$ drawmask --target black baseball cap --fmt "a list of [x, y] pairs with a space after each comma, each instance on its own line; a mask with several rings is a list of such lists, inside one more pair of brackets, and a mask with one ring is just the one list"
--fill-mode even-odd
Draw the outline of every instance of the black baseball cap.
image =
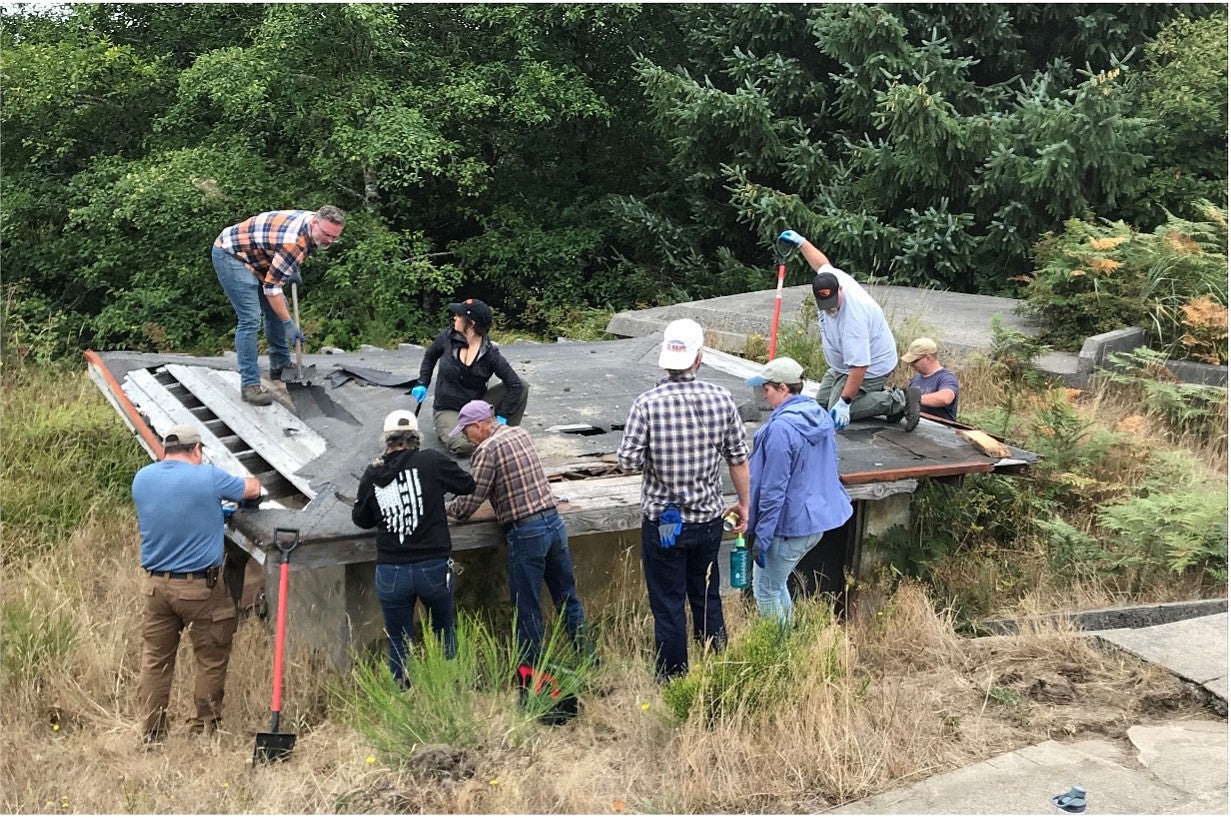
[[459, 315], [470, 319], [479, 327], [490, 327], [493, 319], [493, 310], [481, 300], [470, 298], [463, 301], [449, 304], [449, 309], [452, 314]]
[[838, 295], [840, 287], [837, 277], [833, 273], [825, 272], [817, 275], [814, 279], [812, 286], [818, 309], [825, 310], [838, 306]]

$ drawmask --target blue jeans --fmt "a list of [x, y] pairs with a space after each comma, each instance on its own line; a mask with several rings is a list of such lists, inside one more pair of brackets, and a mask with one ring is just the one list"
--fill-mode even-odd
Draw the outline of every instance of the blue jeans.
[[545, 631], [540, 592], [541, 584], [546, 583], [558, 615], [563, 615], [566, 631], [578, 647], [589, 650], [588, 634], [582, 606], [576, 593], [575, 582], [564, 522], [555, 511], [547, 511], [521, 524], [514, 524], [505, 532], [508, 551], [507, 567], [511, 600], [516, 618], [516, 635], [522, 660], [536, 665], [540, 657]]
[[798, 564], [821, 539], [824, 531], [817, 534], [797, 537], [774, 537], [765, 555], [765, 568], [753, 565], [753, 593], [760, 614], [765, 617], [776, 616], [783, 625], [790, 625], [793, 605], [787, 587], [788, 578]]
[[412, 639], [415, 602], [422, 600], [435, 635], [442, 640], [446, 657], [453, 658], [456, 653], [453, 596], [453, 573], [448, 557], [411, 563], [381, 563], [376, 565], [375, 578], [377, 595], [385, 622], [385, 629], [389, 639], [389, 668], [395, 679], [405, 687], [411, 682], [404, 671], [408, 642]]
[[673, 547], [662, 548], [657, 523], [643, 516], [641, 554], [650, 606], [654, 619], [656, 677], [662, 680], [687, 673], [688, 666], [685, 599], [692, 612], [692, 638], [720, 650], [725, 647], [727, 637], [719, 593], [721, 583], [718, 556], [722, 535], [722, 524], [719, 518], [703, 523], [684, 523]]
[[212, 247], [211, 258], [216, 274], [237, 315], [236, 350], [242, 387], [260, 384], [260, 373], [258, 361], [258, 334], [263, 313], [271, 369], [289, 367], [291, 360], [283, 324], [269, 303], [263, 291], [261, 281], [236, 257], [217, 247]]

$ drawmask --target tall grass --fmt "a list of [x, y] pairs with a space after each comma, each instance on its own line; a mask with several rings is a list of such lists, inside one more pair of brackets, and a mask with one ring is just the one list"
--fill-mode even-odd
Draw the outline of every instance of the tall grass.
[[4, 559], [6, 563], [58, 545], [95, 510], [107, 515], [131, 505], [130, 486], [135, 471], [150, 460], [82, 369], [62, 362], [36, 366], [12, 361], [4, 367], [2, 381], [3, 411], [0, 415], [0, 439], [4, 448], [0, 463], [0, 518], [3, 522]]
[[[352, 683], [339, 691], [346, 719], [393, 763], [403, 763], [424, 745], [440, 744], [472, 748], [494, 743], [520, 744], [535, 722], [553, 707], [552, 687], [545, 684], [537, 695], [532, 691], [521, 703], [512, 685], [520, 663], [512, 633], [501, 639], [477, 617], [462, 611], [456, 621], [456, 655], [448, 659], [440, 640], [428, 633], [421, 644], [412, 645], [407, 658], [407, 673], [413, 684], [405, 691], [398, 685], [382, 658], [358, 662], [352, 674]], [[578, 655], [566, 641], [559, 617], [546, 637], [533, 686], [537, 689], [543, 672], [550, 672], [558, 684], [561, 696], [577, 696], [592, 683], [593, 666], [588, 657]]]

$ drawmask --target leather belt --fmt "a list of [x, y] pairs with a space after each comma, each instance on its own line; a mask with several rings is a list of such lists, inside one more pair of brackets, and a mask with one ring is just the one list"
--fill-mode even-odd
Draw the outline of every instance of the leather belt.
[[536, 512], [514, 521], [511, 525], [515, 526], [519, 526], [534, 522], [548, 520], [558, 515], [557, 509], [554, 507], [542, 511]]
[[184, 572], [156, 571], [147, 569], [147, 573], [152, 577], [158, 578], [196, 580], [201, 579], [209, 579], [212, 575], [216, 577], [219, 568], [215, 566], [205, 570]]

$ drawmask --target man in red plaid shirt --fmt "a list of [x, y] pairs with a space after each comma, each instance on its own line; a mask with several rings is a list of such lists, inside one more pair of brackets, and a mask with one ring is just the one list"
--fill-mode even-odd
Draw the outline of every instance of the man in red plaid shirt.
[[318, 248], [328, 247], [340, 237], [346, 220], [343, 211], [327, 204], [315, 212], [304, 210], [283, 210], [262, 213], [223, 230], [214, 243], [211, 255], [216, 274], [237, 315], [236, 348], [241, 380], [241, 396], [245, 402], [263, 406], [272, 403], [272, 395], [261, 385], [258, 358], [257, 338], [263, 315], [269, 352], [271, 379], [278, 379], [283, 369], [290, 365], [289, 345], [305, 342], [304, 334], [291, 317], [282, 288], [285, 283], [299, 281], [299, 268], [304, 259]]

